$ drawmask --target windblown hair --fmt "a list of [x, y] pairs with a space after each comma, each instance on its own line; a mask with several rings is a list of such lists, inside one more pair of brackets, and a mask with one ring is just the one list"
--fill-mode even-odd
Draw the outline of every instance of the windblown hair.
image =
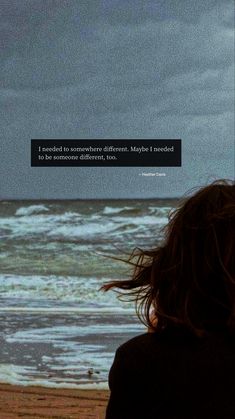
[[[165, 236], [162, 245], [150, 250], [135, 249], [127, 260], [122, 260], [134, 266], [132, 277], [126, 280], [114, 281], [106, 284], [101, 288], [106, 291], [113, 288], [135, 300], [137, 313], [143, 323], [157, 331], [161, 331], [170, 325], [180, 325], [187, 328], [197, 336], [203, 336], [208, 332], [219, 329], [235, 333], [235, 185], [233, 181], [219, 180], [197, 191], [194, 195], [187, 198], [183, 198], [178, 208], [171, 213], [168, 223], [164, 230]], [[153, 326], [151, 317], [152, 310], [157, 318], [157, 324]]]

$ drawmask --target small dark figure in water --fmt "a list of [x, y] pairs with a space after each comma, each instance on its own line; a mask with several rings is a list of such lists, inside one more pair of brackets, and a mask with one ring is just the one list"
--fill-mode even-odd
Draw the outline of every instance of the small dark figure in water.
[[235, 418], [235, 233], [235, 182], [221, 180], [203, 188], [187, 199], [183, 199], [178, 208], [171, 214], [169, 222], [165, 229], [165, 240], [160, 247], [148, 251], [137, 249], [127, 261], [135, 266], [132, 279], [112, 282], [103, 286], [106, 291], [115, 288], [135, 299], [138, 314], [152, 333], [148, 333], [135, 337], [118, 348], [109, 376], [109, 384], [111, 393], [106, 415], [106, 419], [158, 419], [163, 418], [212, 419]]

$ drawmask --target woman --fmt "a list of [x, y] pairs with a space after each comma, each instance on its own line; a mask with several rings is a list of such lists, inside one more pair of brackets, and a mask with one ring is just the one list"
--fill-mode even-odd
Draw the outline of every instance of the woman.
[[187, 199], [182, 201], [178, 209], [173, 212], [165, 229], [165, 240], [161, 246], [149, 251], [139, 250], [132, 254], [128, 262], [134, 264], [134, 271], [131, 279], [109, 283], [104, 286], [105, 291], [115, 287], [135, 299], [139, 315], [151, 332], [135, 337], [118, 348], [109, 376], [109, 384], [111, 392], [105, 419], [214, 418], [235, 418], [235, 234], [235, 183], [230, 181], [217, 181], [203, 188]]

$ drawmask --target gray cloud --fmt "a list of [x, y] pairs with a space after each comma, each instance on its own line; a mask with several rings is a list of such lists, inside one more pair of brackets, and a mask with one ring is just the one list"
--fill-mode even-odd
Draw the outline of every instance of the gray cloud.
[[[7, 175], [7, 180], [1, 188], [1, 196], [6, 197], [56, 198], [73, 197], [124, 197], [178, 195], [191, 186], [207, 182], [210, 177], [234, 177], [233, 160], [231, 156], [234, 135], [233, 90], [234, 55], [233, 48], [233, 3], [229, 1], [199, 1], [185, 0], [177, 1], [108, 0], [96, 1], [52, 0], [36, 1], [1, 1], [0, 33], [2, 34], [3, 58], [0, 70], [0, 110], [2, 139], [7, 158], [2, 165], [2, 172]], [[164, 179], [147, 179], [140, 176], [142, 169], [54, 168], [30, 168], [30, 142], [30, 138], [183, 138], [183, 168], [164, 169], [167, 175]]]

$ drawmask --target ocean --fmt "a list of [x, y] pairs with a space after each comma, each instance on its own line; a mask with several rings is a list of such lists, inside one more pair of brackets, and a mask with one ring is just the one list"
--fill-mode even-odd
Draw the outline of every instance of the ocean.
[[42, 385], [50, 387], [75, 388], [107, 388], [108, 374], [117, 347], [128, 339], [145, 332], [145, 327], [139, 320], [135, 313], [134, 303], [119, 300], [116, 291], [102, 292], [99, 288], [108, 280], [128, 278], [131, 273], [130, 266], [109, 257], [127, 257], [135, 247], [149, 249], [159, 244], [163, 237], [162, 229], [167, 224], [169, 212], [177, 205], [177, 200], [157, 199], [153, 200], [27, 201], [0, 201], [0, 319], [1, 323], [0, 336], [1, 348], [0, 371], [0, 382], [25, 385]]

